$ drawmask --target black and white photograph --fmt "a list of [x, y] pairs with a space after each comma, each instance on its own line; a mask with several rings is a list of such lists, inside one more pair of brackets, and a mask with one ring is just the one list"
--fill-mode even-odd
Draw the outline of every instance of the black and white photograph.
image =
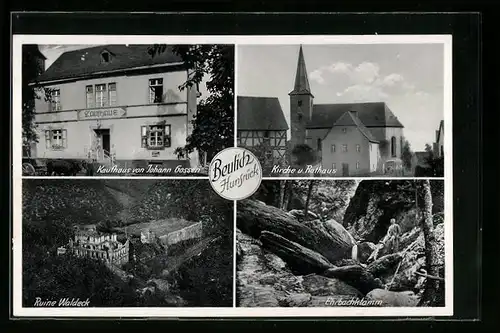
[[22, 304], [24, 308], [46, 309], [51, 308], [136, 307], [233, 307], [233, 203], [218, 196], [206, 180], [106, 179], [24, 179], [22, 186]]
[[447, 299], [445, 295], [445, 281], [450, 282], [449, 271], [446, 267], [450, 253], [446, 253], [445, 240], [449, 241], [449, 224], [445, 223], [444, 184], [443, 180], [335, 180], [307, 179], [303, 180], [264, 180], [259, 189], [253, 196], [237, 203], [237, 244], [236, 302], [238, 307], [377, 307], [444, 307]]
[[237, 136], [238, 146], [253, 150], [264, 167], [264, 176], [319, 177], [444, 177], [445, 93], [449, 87], [445, 81], [445, 67], [451, 59], [445, 58], [445, 43], [423, 43], [359, 44], [237, 45]]
[[[205, 176], [207, 164], [218, 151], [234, 145], [234, 99], [233, 92], [234, 70], [234, 45], [217, 44], [195, 45], [143, 44], [114, 44], [92, 45], [50, 44], [50, 40], [40, 35], [40, 44], [22, 44], [22, 140], [23, 144], [22, 171], [25, 176]], [[79, 39], [68, 36], [67, 41]]]

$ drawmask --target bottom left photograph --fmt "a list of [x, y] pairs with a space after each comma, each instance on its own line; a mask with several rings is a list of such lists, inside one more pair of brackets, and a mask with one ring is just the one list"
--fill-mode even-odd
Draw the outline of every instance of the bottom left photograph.
[[228, 307], [233, 306], [233, 202], [222, 198], [214, 192], [207, 180], [99, 179], [88, 180], [72, 179], [24, 179], [22, 201], [22, 285], [23, 307], [72, 307], [76, 306], [97, 307]]

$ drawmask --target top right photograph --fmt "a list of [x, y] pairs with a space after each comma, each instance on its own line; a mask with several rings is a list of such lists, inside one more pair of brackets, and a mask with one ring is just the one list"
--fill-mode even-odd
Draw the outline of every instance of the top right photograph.
[[445, 135], [445, 115], [446, 97], [446, 82], [451, 85], [451, 78], [445, 78], [446, 59], [444, 43], [375, 44], [270, 45], [237, 45], [237, 145], [253, 152], [263, 166], [263, 177], [444, 177]]

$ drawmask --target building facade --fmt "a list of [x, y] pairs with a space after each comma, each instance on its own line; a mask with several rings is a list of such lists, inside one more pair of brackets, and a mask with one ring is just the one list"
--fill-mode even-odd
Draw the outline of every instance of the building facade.
[[436, 130], [436, 140], [433, 145], [433, 148], [434, 156], [440, 158], [444, 157], [444, 121], [441, 121], [438, 130]]
[[237, 101], [238, 118], [237, 135], [237, 146], [244, 147], [254, 151], [259, 150], [265, 156], [266, 160], [272, 160], [276, 161], [285, 158], [287, 146], [287, 135], [288, 125], [285, 118], [278, 98], [268, 97], [260, 97], [238, 96]]
[[68, 246], [71, 253], [79, 257], [86, 257], [104, 261], [104, 262], [120, 266], [128, 262], [129, 260], [129, 251], [130, 243], [128, 239], [124, 243], [118, 242], [116, 234], [103, 234], [98, 232], [95, 225], [90, 225], [79, 228], [75, 228], [75, 234], [74, 239], [71, 239]]
[[194, 167], [198, 165], [197, 151], [184, 160], [178, 160], [175, 149], [186, 145], [186, 139], [192, 131], [192, 121], [197, 111], [198, 90], [195, 86], [180, 90], [180, 86], [185, 83], [188, 77], [188, 71], [181, 59], [169, 47], [161, 54], [154, 57], [148, 53], [148, 45], [106, 45], [63, 53], [37, 80], [36, 85], [45, 88], [49, 95], [47, 102], [44, 98], [36, 100], [36, 112], [35, 121], [40, 141], [33, 147], [32, 156], [42, 159], [88, 159], [104, 164], [128, 168], [143, 167], [153, 164], [165, 167], [174, 167], [178, 165]]

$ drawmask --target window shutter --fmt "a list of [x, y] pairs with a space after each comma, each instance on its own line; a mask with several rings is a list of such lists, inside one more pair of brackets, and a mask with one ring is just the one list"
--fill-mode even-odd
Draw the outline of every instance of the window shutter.
[[50, 134], [50, 130], [46, 130], [45, 132], [46, 148], [50, 148], [51, 144]]
[[62, 131], [62, 146], [65, 148], [67, 148], [67, 131], [68, 130], [64, 129]]
[[142, 148], [146, 148], [147, 146], [147, 127], [145, 126], [141, 126], [141, 146]]
[[165, 147], [169, 147], [171, 146], [170, 137], [170, 125], [165, 125], [164, 132], [164, 145]]

